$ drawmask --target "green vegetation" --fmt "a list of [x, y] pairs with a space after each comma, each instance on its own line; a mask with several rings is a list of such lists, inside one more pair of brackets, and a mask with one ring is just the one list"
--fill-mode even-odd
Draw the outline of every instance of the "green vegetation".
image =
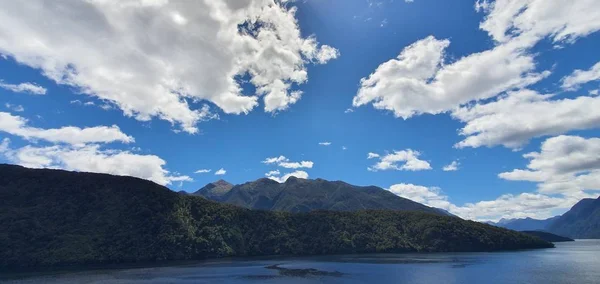
[[229, 256], [325, 254], [383, 252], [487, 251], [553, 247], [550, 243], [513, 231], [453, 217], [406, 211], [375, 211], [339, 212], [321, 211], [296, 214], [285, 212], [255, 211], [218, 203], [199, 197], [179, 194], [149, 181], [128, 177], [50, 170], [36, 170], [10, 165], [0, 165], [0, 269], [33, 268], [44, 266], [102, 264], [198, 259]]
[[573, 239], [561, 236], [546, 232], [542, 231], [520, 231], [523, 233], [540, 238], [541, 239], [550, 242], [561, 242], [574, 241]]

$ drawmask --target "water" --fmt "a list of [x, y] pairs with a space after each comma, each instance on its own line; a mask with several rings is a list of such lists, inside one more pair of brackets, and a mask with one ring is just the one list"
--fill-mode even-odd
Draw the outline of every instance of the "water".
[[600, 283], [600, 240], [579, 240], [575, 242], [557, 243], [555, 249], [549, 249], [495, 253], [449, 253], [427, 254], [385, 254], [330, 256], [294, 258], [222, 260], [167, 267], [143, 268], [135, 268], [116, 270], [98, 270], [39, 275], [0, 276], [0, 282], [5, 283], [244, 283], [449, 283]]

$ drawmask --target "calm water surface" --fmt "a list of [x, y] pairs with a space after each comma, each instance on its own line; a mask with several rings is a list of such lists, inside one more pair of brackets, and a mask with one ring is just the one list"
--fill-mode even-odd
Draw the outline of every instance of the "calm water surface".
[[11, 276], [8, 280], [6, 275], [0, 276], [0, 282], [5, 283], [585, 283], [600, 283], [600, 240], [579, 240], [575, 242], [557, 243], [556, 248], [550, 249], [497, 253], [450, 253], [428, 254], [382, 254], [331, 256], [298, 258], [224, 260], [180, 266], [113, 270], [100, 270], [40, 275], [30, 275]]

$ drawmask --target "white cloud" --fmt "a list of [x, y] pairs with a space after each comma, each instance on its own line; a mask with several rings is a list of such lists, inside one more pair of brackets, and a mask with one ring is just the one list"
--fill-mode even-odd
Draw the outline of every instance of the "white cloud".
[[347, 147], [346, 146], [342, 146], [342, 150], [347, 150]]
[[275, 157], [267, 158], [261, 163], [270, 164], [274, 164], [289, 160], [284, 156], [282, 155], [278, 157]]
[[431, 35], [405, 48], [396, 59], [392, 59], [382, 64], [371, 74], [366, 78], [361, 79], [361, 86], [352, 103], [356, 107], [371, 103], [375, 108], [392, 111], [395, 116], [407, 119], [415, 115], [426, 113], [437, 114], [449, 111], [460, 105], [473, 101], [493, 97], [500, 93], [510, 89], [524, 87], [538, 81], [548, 75], [550, 72], [534, 73], [535, 65], [533, 57], [525, 52], [518, 43], [513, 43], [497, 46], [493, 49], [469, 55], [449, 64], [444, 63], [444, 50], [450, 45], [450, 40], [438, 40]]
[[211, 172], [211, 169], [200, 169], [194, 172], [194, 173], [198, 174], [207, 173]]
[[[17, 84], [18, 85], [5, 83], [1, 80], [0, 81], [0, 88], [1, 88], [12, 91], [12, 92], [21, 93], [26, 93], [36, 95], [42, 95], [46, 94], [47, 90], [43, 87], [37, 85], [33, 83], [29, 83], [29, 82]], [[2, 53], [2, 51], [0, 48], [0, 53]]]
[[350, 113], [354, 112], [354, 109], [350, 108], [347, 109], [343, 112], [346, 113]]
[[44, 147], [36, 147], [28, 145], [18, 149], [10, 149], [8, 146], [8, 139], [4, 139], [0, 151], [9, 161], [26, 167], [39, 168], [54, 168], [77, 171], [102, 173], [132, 176], [150, 180], [162, 185], [170, 184], [173, 181], [193, 181], [190, 177], [182, 175], [173, 175], [164, 168], [166, 162], [158, 156], [152, 155], [140, 155], [132, 153], [128, 151], [116, 150], [102, 150], [99, 145], [87, 145], [79, 147], [75, 147], [67, 145], [59, 145]]
[[118, 126], [114, 125], [109, 127], [105, 126], [100, 126], [85, 128], [70, 126], [52, 129], [44, 129], [27, 126], [28, 120], [19, 116], [14, 116], [9, 113], [4, 112], [0, 112], [0, 130], [8, 133], [14, 135], [30, 140], [40, 139], [55, 143], [83, 144], [88, 143], [108, 143], [118, 141], [125, 143], [129, 143], [134, 142], [134, 138], [123, 133]]
[[458, 109], [453, 113], [453, 117], [466, 123], [459, 133], [467, 138], [454, 145], [458, 148], [503, 145], [510, 148], [517, 149], [534, 137], [560, 134], [572, 130], [594, 128], [600, 124], [600, 97], [581, 96], [571, 99], [552, 100], [553, 95], [543, 95], [530, 90], [522, 90], [508, 93], [494, 101], [483, 104], [476, 104]]
[[457, 160], [453, 161], [449, 164], [443, 167], [443, 171], [457, 171], [459, 168], [460, 164]]
[[224, 175], [226, 174], [226, 170], [222, 168], [218, 170], [215, 172], [215, 175]]
[[302, 161], [300, 162], [282, 162], [278, 164], [280, 167], [293, 169], [302, 168], [312, 168], [314, 164], [312, 161]]
[[380, 155], [376, 153], [369, 152], [368, 155], [367, 159], [378, 158], [380, 157]]
[[375, 153], [369, 153], [368, 159], [375, 158], [379, 158], [379, 162], [372, 166], [367, 169], [371, 171], [390, 170], [406, 170], [411, 171], [430, 170], [431, 168], [430, 164], [426, 161], [419, 159], [420, 154], [418, 151], [414, 151], [410, 149], [399, 151], [394, 151], [394, 152], [380, 157], [379, 154], [371, 155]]
[[268, 172], [264, 175], [268, 177], [271, 176], [279, 176], [281, 174], [279, 170], [273, 170]]
[[[144, 121], [156, 117], [170, 122], [191, 133], [197, 132], [196, 123], [214, 117], [205, 109], [197, 110], [188, 102], [205, 100], [214, 103], [226, 113], [233, 114], [248, 113], [257, 106], [259, 97], [263, 98], [265, 112], [283, 111], [301, 98], [301, 91], [294, 89], [308, 79], [306, 64], [322, 64], [339, 56], [339, 51], [329, 46], [319, 44], [314, 36], [302, 37], [295, 15], [296, 8], [284, 1], [266, 0], [226, 1], [170, 1], [150, 2], [146, 0], [116, 1], [93, 0], [89, 1], [67, 1], [59, 5], [40, 0], [5, 2], [0, 13], [0, 54], [13, 58], [19, 63], [41, 70], [43, 75], [57, 83], [76, 87], [82, 93], [110, 102], [121, 109], [125, 115]], [[237, 77], [247, 75], [250, 83], [256, 87], [255, 94], [243, 94]]]
[[461, 206], [451, 203], [446, 195], [442, 193], [440, 188], [436, 187], [428, 187], [417, 185], [404, 183], [392, 185], [388, 190], [395, 194], [429, 206], [443, 209], [463, 218], [482, 221], [492, 220], [496, 221], [502, 218], [521, 218], [528, 217], [541, 219], [554, 216], [556, 210], [567, 210], [582, 198], [591, 196], [570, 196], [554, 197], [542, 194], [532, 193], [523, 193], [515, 195], [507, 194], [498, 197], [497, 199], [480, 201], [475, 203], [466, 203]]
[[565, 7], [564, 2], [559, 0], [497, 0], [492, 2], [487, 0], [479, 0], [475, 6], [477, 10], [487, 13], [485, 20], [480, 24], [480, 28], [485, 31], [498, 42], [503, 43], [519, 38], [529, 38], [529, 41], [537, 41], [547, 36], [551, 38], [554, 43], [566, 42], [571, 43], [577, 39], [588, 35], [600, 29], [600, 13], [597, 8], [598, 3], [594, 0], [583, 0], [569, 1], [569, 6]]
[[580, 85], [593, 81], [600, 80], [600, 62], [598, 62], [588, 70], [575, 70], [571, 75], [565, 76], [562, 80], [562, 88], [566, 90], [577, 90]]
[[289, 177], [293, 176], [299, 178], [307, 179], [309, 177], [308, 173], [304, 171], [299, 170], [289, 173], [288, 173], [280, 177], [280, 172], [278, 171], [272, 171], [266, 174], [267, 177], [280, 183], [282, 183], [286, 181]]
[[600, 89], [599, 91], [599, 89], [595, 89], [590, 91], [589, 90], [589, 94], [593, 96], [598, 96], [599, 94]]
[[[446, 62], [445, 52], [451, 41], [429, 36], [404, 48], [398, 57], [383, 63], [372, 73], [361, 81], [359, 90], [353, 100], [354, 107], [370, 104], [379, 109], [392, 111], [395, 116], [406, 119], [419, 114], [436, 114], [461, 110], [454, 117], [462, 117], [466, 110], [471, 110], [470, 104], [479, 103], [473, 108], [481, 108], [483, 101], [511, 91], [523, 89], [550, 75], [550, 71], [537, 70], [536, 54], [530, 51], [541, 39], [550, 38], [555, 45], [569, 44], [600, 29], [600, 11], [595, 0], [572, 1], [566, 9], [562, 0], [498, 0], [496, 1], [478, 1], [474, 8], [487, 14], [480, 27], [496, 41], [493, 48], [468, 55], [450, 63]], [[526, 123], [512, 124], [518, 120], [509, 116], [529, 118], [537, 113], [529, 115], [529, 109], [522, 107], [507, 113], [488, 115], [471, 120], [459, 118], [468, 124], [461, 133], [470, 137], [459, 143], [457, 147], [475, 147], [501, 144], [516, 149], [532, 137], [556, 134], [588, 125], [586, 120], [594, 114], [586, 114], [584, 120], [573, 116], [563, 123], [554, 118], [547, 129], [538, 124], [529, 132]], [[566, 87], [573, 87], [579, 83], [596, 78], [597, 72], [593, 69], [577, 72], [572, 78], [564, 81]], [[548, 108], [553, 104], [548, 98], [528, 96], [538, 108]], [[578, 97], [577, 102], [564, 100], [559, 104], [584, 103]], [[499, 107], [497, 102], [506, 99], [502, 97], [493, 102], [489, 108]], [[506, 123], [495, 118], [505, 118], [510, 121]], [[494, 130], [493, 125], [501, 126], [500, 130]], [[544, 117], [552, 115], [550, 110]], [[508, 134], [502, 134], [508, 128]]]
[[18, 112], [22, 112], [24, 111], [24, 107], [21, 105], [15, 105], [8, 103], [7, 104], [6, 102], [5, 107], [13, 111]]
[[512, 171], [499, 174], [499, 177], [508, 180], [525, 181], [538, 182], [538, 192], [546, 194], [560, 194], [570, 196], [584, 196], [586, 191], [600, 191], [600, 138], [585, 138], [577, 136], [566, 136], [565, 135], [550, 138], [544, 141], [541, 146], [540, 152], [534, 152], [523, 155], [524, 158], [529, 159], [529, 163], [526, 169], [516, 169]]
[[401, 183], [392, 185], [388, 190], [393, 193], [399, 196], [430, 206], [443, 209], [447, 208], [450, 204], [447, 200], [447, 196], [442, 195], [440, 187], [427, 187], [418, 185]]
[[328, 146], [332, 144], [331, 142], [319, 142], [318, 144], [322, 146]]
[[312, 161], [308, 161], [292, 162], [287, 158], [283, 155], [276, 157], [267, 158], [261, 163], [270, 164], [277, 164], [279, 167], [295, 169], [300, 168], [312, 168], [314, 164]]

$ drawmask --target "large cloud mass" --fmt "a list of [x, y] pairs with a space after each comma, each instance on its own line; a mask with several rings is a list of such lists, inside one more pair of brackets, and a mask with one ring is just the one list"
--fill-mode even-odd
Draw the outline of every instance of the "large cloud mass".
[[[80, 92], [113, 102], [128, 115], [144, 121], [157, 117], [179, 125], [185, 131], [192, 133], [197, 131], [196, 123], [214, 116], [191, 103], [206, 100], [215, 104], [225, 112], [234, 114], [247, 113], [258, 105], [258, 97], [263, 95], [265, 111], [271, 112], [285, 109], [301, 97], [301, 92], [293, 86], [307, 81], [306, 63], [323, 64], [339, 55], [338, 50], [326, 45], [319, 45], [314, 36], [302, 37], [295, 16], [296, 9], [283, 1], [267, 0], [194, 1], [176, 0], [103, 0], [73, 1], [69, 0], [46, 1], [42, 0], [20, 1], [2, 0], [0, 12], [0, 54], [12, 58], [21, 63], [41, 70], [44, 75], [58, 83], [76, 87]], [[256, 93], [243, 95], [239, 78], [244, 78], [256, 87]]]

